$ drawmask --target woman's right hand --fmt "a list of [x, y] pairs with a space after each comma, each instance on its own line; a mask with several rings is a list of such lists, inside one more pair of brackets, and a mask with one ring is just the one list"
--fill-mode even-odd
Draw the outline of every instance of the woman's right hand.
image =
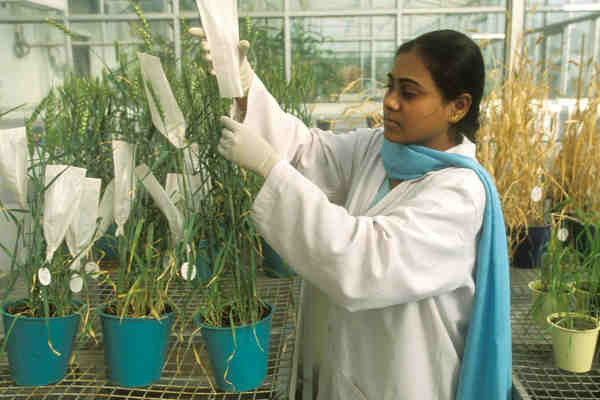
[[[247, 55], [250, 45], [248, 41], [243, 40], [238, 43], [238, 48], [240, 68], [240, 77], [244, 98], [246, 98], [253, 78], [254, 73], [247, 60]], [[212, 57], [210, 53], [210, 48], [204, 30], [200, 27], [189, 28], [189, 33], [197, 37], [201, 40], [201, 47], [204, 53], [204, 59], [212, 64]], [[214, 64], [210, 72], [211, 75], [215, 75]]]

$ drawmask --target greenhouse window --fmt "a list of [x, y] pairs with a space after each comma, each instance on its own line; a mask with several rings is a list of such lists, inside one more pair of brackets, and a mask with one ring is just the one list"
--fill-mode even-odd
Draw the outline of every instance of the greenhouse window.
[[54, 9], [59, 9], [57, 10], [65, 11], [67, 7], [66, 4], [66, 0], [25, 0], [24, 3], [28, 3], [34, 5], [39, 5]]

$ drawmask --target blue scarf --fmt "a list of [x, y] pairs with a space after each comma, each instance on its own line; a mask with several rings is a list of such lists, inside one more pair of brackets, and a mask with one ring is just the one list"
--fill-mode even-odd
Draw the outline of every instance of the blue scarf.
[[486, 199], [483, 227], [477, 249], [476, 287], [473, 308], [464, 350], [456, 396], [456, 400], [509, 400], [512, 396], [512, 344], [511, 339], [509, 265], [507, 251], [505, 227], [499, 197], [492, 179], [485, 169], [474, 159], [461, 155], [437, 151], [423, 146], [398, 144], [385, 139], [380, 152], [387, 175], [393, 179], [415, 179], [430, 171], [451, 167], [468, 168], [476, 172], [485, 187]]

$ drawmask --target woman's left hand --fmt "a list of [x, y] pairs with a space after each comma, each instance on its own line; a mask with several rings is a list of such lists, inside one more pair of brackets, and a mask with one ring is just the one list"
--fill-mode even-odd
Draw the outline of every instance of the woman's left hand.
[[262, 137], [252, 132], [245, 126], [228, 117], [224, 116], [220, 118], [224, 126], [221, 139], [218, 146], [218, 150], [221, 155], [227, 159], [236, 163], [242, 167], [249, 169], [257, 173], [266, 178], [271, 170], [281, 158], [275, 151], [270, 144], [265, 141]]

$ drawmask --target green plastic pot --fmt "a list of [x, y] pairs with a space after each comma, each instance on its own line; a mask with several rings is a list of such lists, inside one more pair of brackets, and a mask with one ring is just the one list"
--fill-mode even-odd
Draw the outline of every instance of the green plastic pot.
[[108, 378], [111, 383], [124, 387], [139, 387], [146, 386], [160, 379], [168, 348], [168, 342], [175, 316], [175, 312], [171, 312], [162, 316], [160, 320], [149, 318], [121, 318], [116, 315], [105, 313], [106, 305], [99, 312], [104, 338], [104, 354], [108, 369]]
[[[75, 313], [62, 317], [38, 318], [17, 316], [6, 311], [13, 307], [25, 304], [25, 299], [3, 303], [1, 309], [5, 333], [6, 347], [9, 363], [10, 375], [17, 385], [28, 386], [42, 386], [58, 382], [66, 375], [80, 321], [80, 313]], [[74, 306], [81, 311], [84, 303], [74, 301]]]
[[552, 342], [555, 365], [559, 368], [570, 372], [581, 373], [587, 372], [591, 369], [596, 347], [600, 325], [599, 321], [594, 317], [588, 315], [576, 313], [555, 313], [548, 315], [547, 321], [552, 328]]
[[244, 392], [256, 389], [261, 386], [266, 378], [272, 317], [274, 313], [274, 307], [267, 303], [270, 308], [269, 315], [254, 324], [249, 325], [223, 328], [209, 326], [202, 323], [200, 312], [193, 317], [194, 321], [201, 329], [201, 333], [207, 349], [212, 366], [217, 388], [222, 391], [231, 392]]

